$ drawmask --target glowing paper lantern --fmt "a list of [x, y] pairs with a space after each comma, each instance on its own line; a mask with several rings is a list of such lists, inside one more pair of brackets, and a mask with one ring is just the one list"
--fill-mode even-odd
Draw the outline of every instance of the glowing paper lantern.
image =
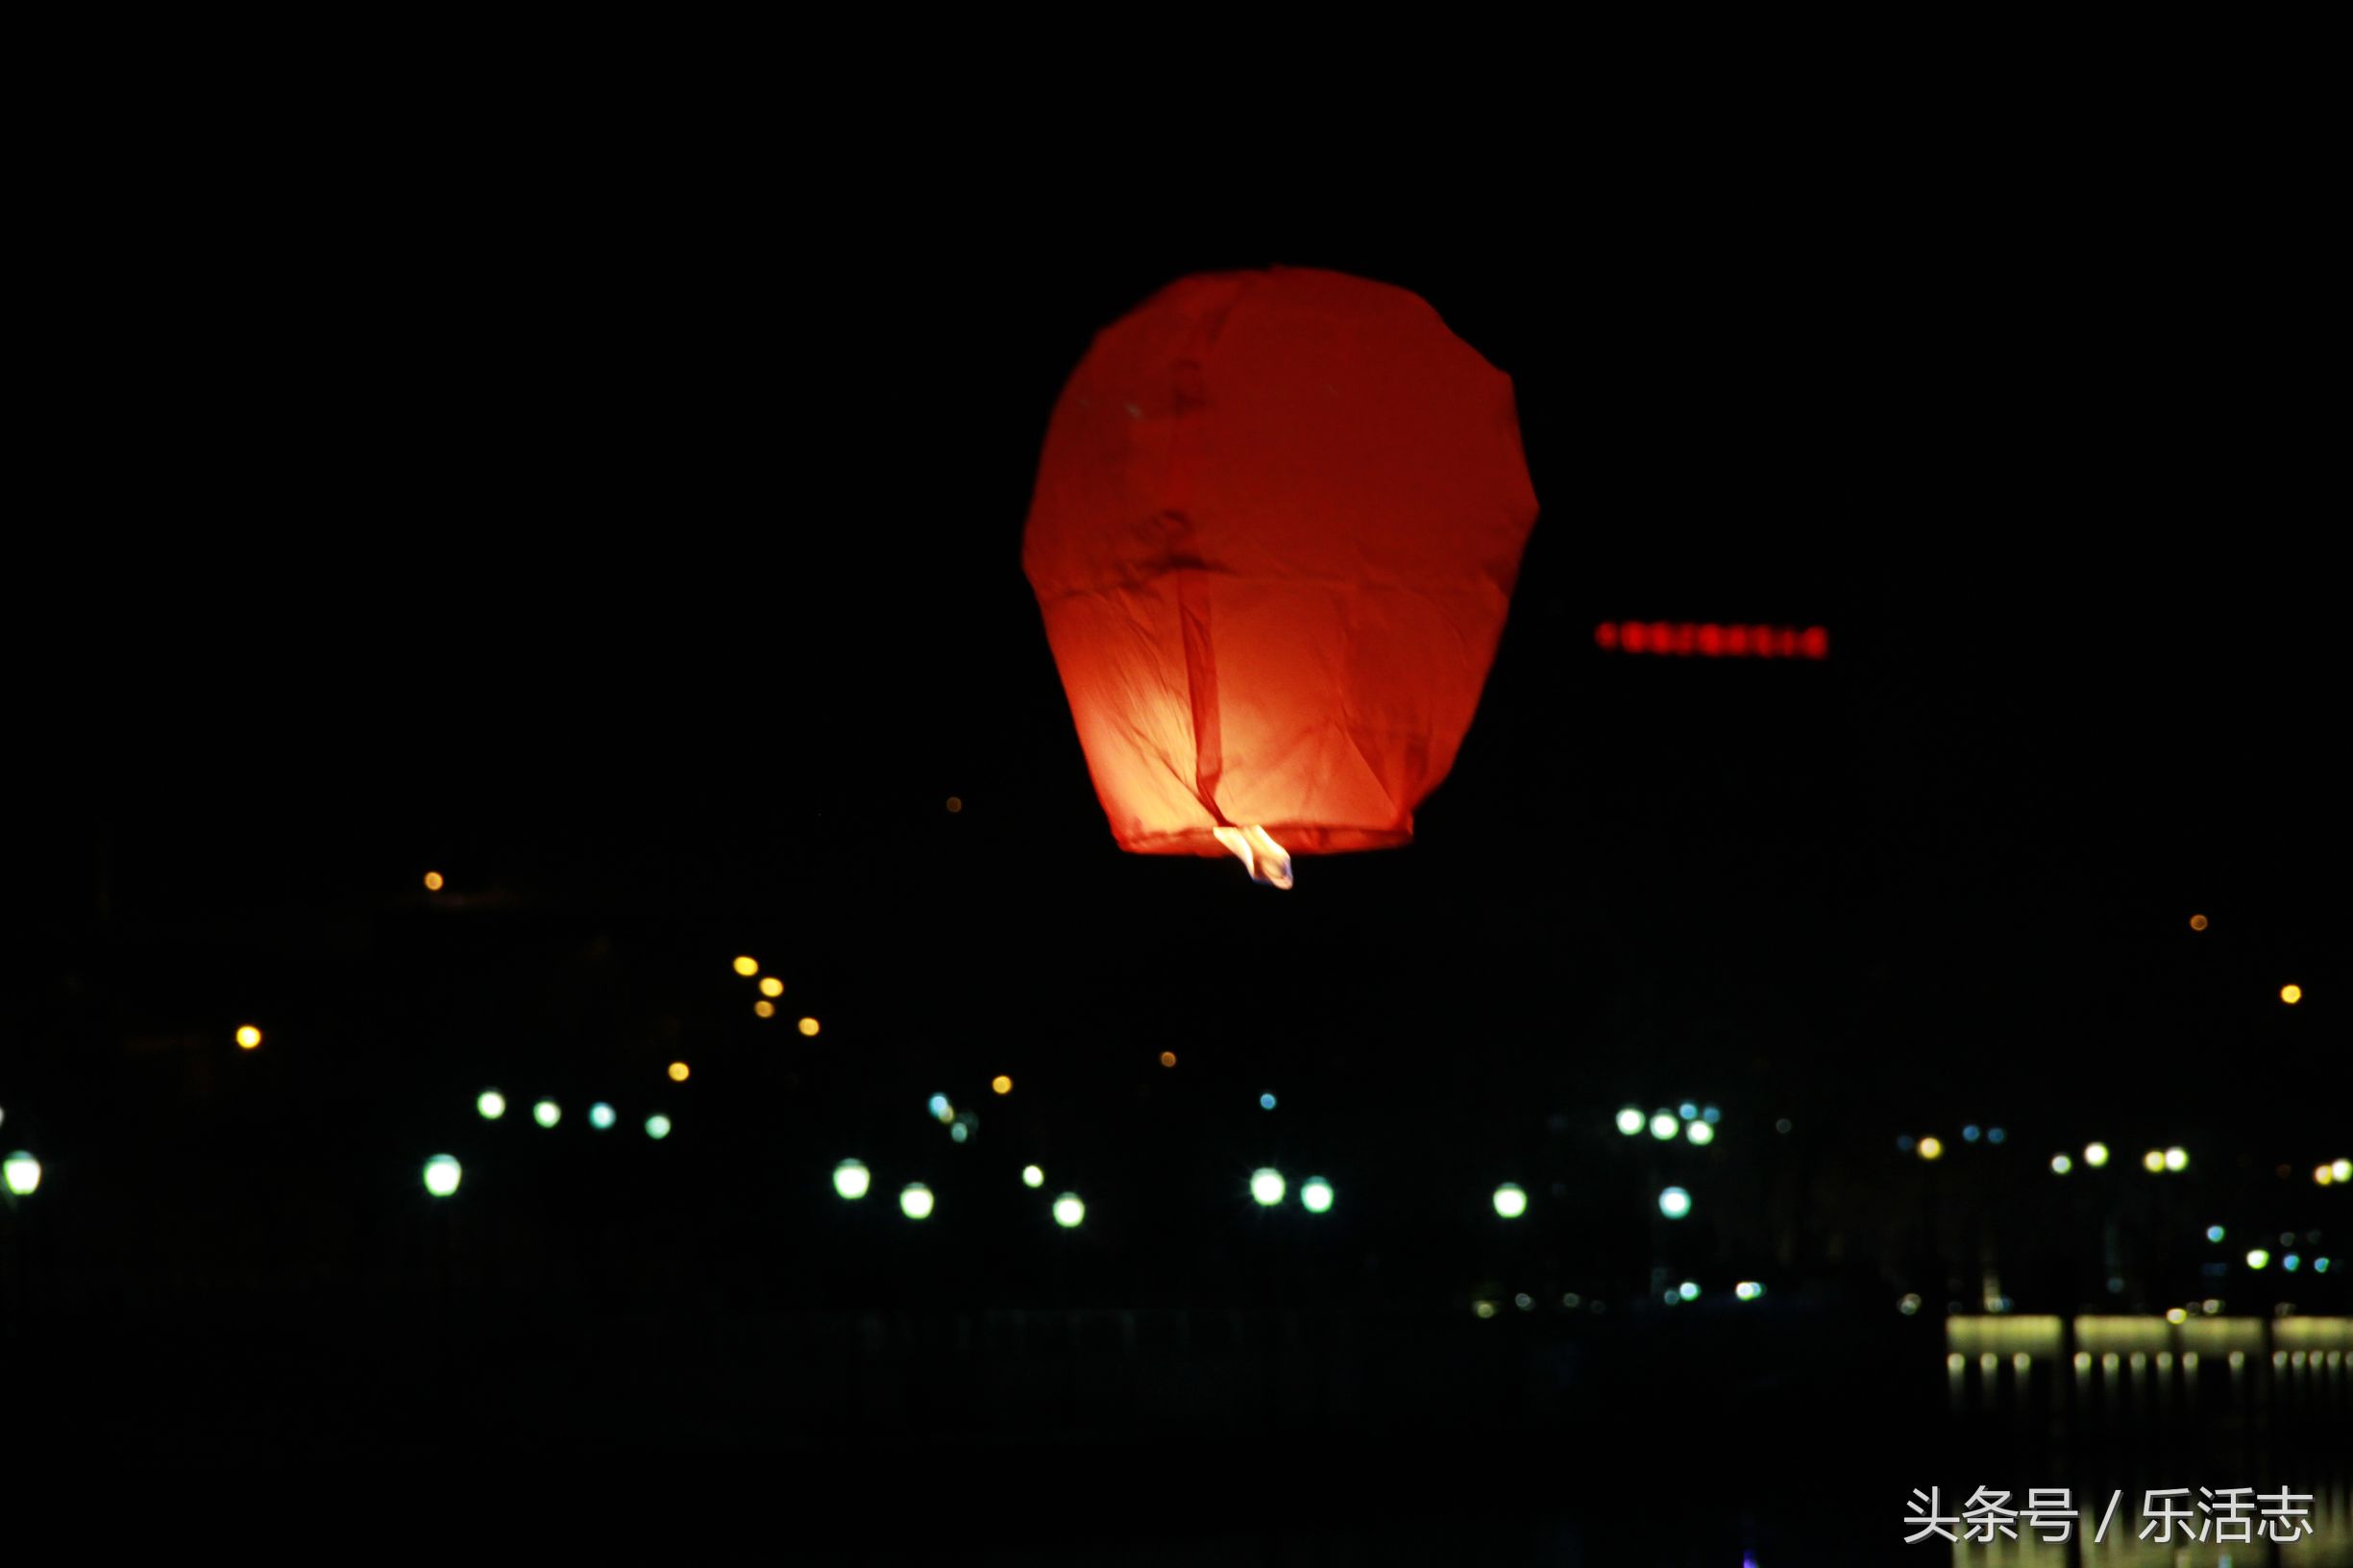
[[1025, 529], [1024, 560], [1097, 792], [1119, 847], [1136, 853], [1239, 856], [1257, 880], [1290, 886], [1290, 856], [1385, 847], [1410, 842], [1414, 808], [1446, 775], [1477, 706], [1536, 508], [1519, 440], [1510, 382], [1409, 291], [1330, 271], [1281, 268], [1186, 277], [1098, 334], [1057, 402]]

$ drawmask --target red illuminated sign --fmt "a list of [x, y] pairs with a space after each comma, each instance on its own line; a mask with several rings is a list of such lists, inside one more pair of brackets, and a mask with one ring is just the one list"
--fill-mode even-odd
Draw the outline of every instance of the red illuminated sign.
[[1817, 625], [1801, 630], [1784, 626], [1626, 621], [1599, 623], [1594, 630], [1597, 647], [1611, 652], [1734, 657], [1826, 659], [1828, 652], [1827, 629]]

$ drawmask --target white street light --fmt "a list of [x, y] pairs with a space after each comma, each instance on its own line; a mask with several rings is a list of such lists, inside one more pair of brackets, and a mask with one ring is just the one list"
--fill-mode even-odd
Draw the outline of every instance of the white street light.
[[1691, 1198], [1686, 1190], [1679, 1187], [1669, 1187], [1661, 1192], [1657, 1201], [1660, 1212], [1664, 1216], [1672, 1220], [1679, 1220], [1688, 1214], [1692, 1206]]
[[1520, 1217], [1525, 1213], [1527, 1206], [1527, 1193], [1517, 1184], [1506, 1183], [1499, 1186], [1494, 1191], [1492, 1199], [1495, 1211], [1499, 1215], [1507, 1219]]
[[539, 1126], [551, 1129], [559, 1122], [561, 1114], [560, 1109], [554, 1101], [543, 1099], [535, 1104], [532, 1116]]
[[1646, 1118], [1637, 1107], [1626, 1107], [1616, 1114], [1616, 1125], [1621, 1134], [1630, 1137], [1639, 1136], [1644, 1127]]
[[1082, 1222], [1085, 1215], [1085, 1203], [1074, 1193], [1065, 1192], [1054, 1201], [1052, 1212], [1057, 1224], [1066, 1229], [1075, 1228]]
[[1315, 1213], [1326, 1213], [1332, 1207], [1334, 1199], [1334, 1190], [1329, 1181], [1320, 1176], [1311, 1176], [1303, 1183], [1300, 1195], [1303, 1206], [1310, 1212]]
[[493, 1120], [501, 1118], [506, 1110], [506, 1103], [503, 1096], [498, 1090], [485, 1090], [477, 1099], [477, 1111], [483, 1119]]
[[1287, 1185], [1279, 1170], [1268, 1167], [1262, 1167], [1252, 1173], [1250, 1180], [1250, 1190], [1253, 1197], [1260, 1205], [1266, 1207], [1279, 1206], [1284, 1200]]
[[920, 1183], [911, 1183], [904, 1188], [900, 1195], [900, 1208], [907, 1218], [919, 1221], [928, 1217], [934, 1210], [934, 1196], [928, 1188]]
[[446, 1198], [453, 1194], [458, 1188], [462, 1177], [462, 1166], [454, 1157], [447, 1154], [438, 1154], [429, 1158], [423, 1168], [424, 1183], [429, 1192], [436, 1197]]
[[835, 1168], [832, 1179], [835, 1190], [844, 1199], [853, 1201], [864, 1197], [870, 1188], [870, 1173], [861, 1161], [851, 1158], [841, 1161]]
[[42, 1174], [41, 1164], [30, 1153], [20, 1150], [10, 1155], [4, 1163], [0, 1163], [0, 1177], [4, 1177], [7, 1189], [15, 1196], [28, 1196], [38, 1188]]

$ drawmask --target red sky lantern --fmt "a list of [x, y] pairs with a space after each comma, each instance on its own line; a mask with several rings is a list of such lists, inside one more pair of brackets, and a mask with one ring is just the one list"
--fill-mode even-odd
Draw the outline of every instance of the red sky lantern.
[[1426, 302], [1401, 288], [1323, 270], [1280, 268], [1183, 278], [1098, 334], [1054, 408], [1026, 527], [1023, 555], [1093, 780], [1117, 844], [1130, 853], [1238, 855], [1256, 879], [1289, 888], [1292, 855], [1387, 847], [1410, 842], [1414, 809], [1449, 772], [1488, 673], [1536, 505], [1522, 452], [1509, 379], [1454, 334]]

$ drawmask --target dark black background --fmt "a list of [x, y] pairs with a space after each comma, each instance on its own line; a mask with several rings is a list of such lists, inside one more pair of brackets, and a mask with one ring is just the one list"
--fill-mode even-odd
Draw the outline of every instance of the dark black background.
[[[2342, 608], [2330, 391], [2342, 327], [2308, 203], [2239, 167], [1777, 167], [1712, 156], [1649, 171], [1608, 158], [1490, 191], [1429, 167], [1384, 184], [1284, 167], [1264, 204], [1041, 163], [944, 164], [881, 181], [515, 139], [425, 156], [396, 135], [305, 149], [280, 126], [226, 147], [150, 142], [107, 184], [63, 183], [39, 256], [58, 281], [26, 430], [41, 478], [22, 496], [7, 634], [19, 805], [0, 1139], [47, 1161], [34, 1261], [90, 1343], [242, 1331], [42, 1407], [101, 1454], [124, 1411], [169, 1404], [158, 1448], [378, 1453], [382, 1432], [316, 1394], [322, 1313], [366, 1343], [454, 1265], [459, 1313], [517, 1311], [576, 1350], [618, 1316], [718, 1342], [761, 1312], [1322, 1305], [1455, 1314], [1498, 1283], [1647, 1299], [1654, 1228], [1606, 1121], [1621, 1103], [1722, 1102], [1721, 1184], [1767, 1188], [1773, 1119], [1793, 1117], [1820, 1199], [1778, 1213], [1802, 1257], [1850, 1233], [1852, 1266], [1789, 1269], [1788, 1294], [1876, 1323], [1902, 1282], [1939, 1295], [1934, 1243], [1877, 1214], [1898, 1132], [2006, 1122], [2013, 1168], [1952, 1173], [1946, 1201], [2014, 1218], [2044, 1311], [2096, 1304], [2105, 1265], [2026, 1220], [2050, 1149], [2189, 1143], [2205, 1207], [2256, 1222], [2273, 1168], [2342, 1153]], [[1096, 329], [1185, 272], [1276, 263], [1331, 267], [1411, 287], [1514, 380], [1540, 515], [1479, 721], [1404, 851], [1303, 861], [1293, 893], [1251, 887], [1232, 864], [1119, 856], [1094, 799], [1019, 563], [1020, 525], [1051, 400]], [[1825, 664], [1606, 656], [1590, 633], [1621, 617], [1827, 625]], [[1331, 1235], [1271, 1238], [1239, 1184], [1262, 1161], [1340, 1184]], [[1052, 1236], [1009, 1172], [1030, 1157], [1089, 1196], [1084, 1240]], [[1766, 1267], [1777, 1237], [1711, 1217], [1678, 1267]], [[733, 954], [757, 953], [823, 1035], [753, 1019]], [[441, 1148], [468, 1161], [454, 1238], [430, 1230], [414, 1170]], [[470, 1115], [488, 1082], [567, 1105], [557, 1135]], [[943, 1194], [925, 1255], [891, 1229], [887, 1193], [919, 1175]], [[628, 1452], [700, 1452], [713, 1429], [634, 1409]], [[877, 1167], [861, 1236], [823, 1186], [845, 1153]], [[1485, 1195], [1512, 1177], [1538, 1193], [1536, 1237], [1500, 1234]], [[529, 1427], [524, 1384], [482, 1378], [477, 1420]], [[920, 1113], [935, 1090], [982, 1115], [961, 1150]], [[2133, 1286], [2137, 1308], [2170, 1302], [2163, 1241]], [[607, 1148], [576, 1119], [599, 1096], [624, 1113]], [[657, 1148], [630, 1130], [659, 1105], [681, 1130]]]

